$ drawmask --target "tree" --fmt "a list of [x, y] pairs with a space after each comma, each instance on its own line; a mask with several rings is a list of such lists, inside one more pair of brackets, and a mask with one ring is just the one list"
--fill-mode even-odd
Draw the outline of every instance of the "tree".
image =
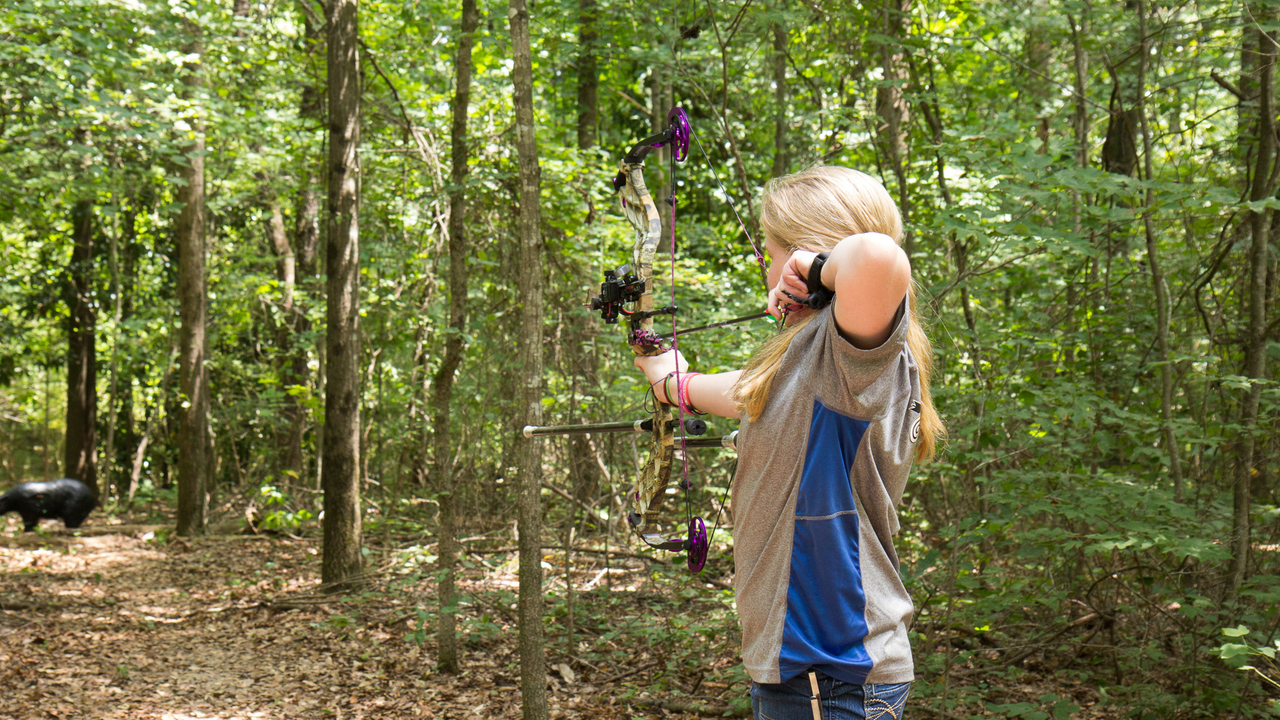
[[188, 64], [182, 81], [186, 99], [192, 103], [191, 126], [191, 144], [187, 147], [179, 173], [181, 182], [175, 197], [181, 209], [176, 225], [178, 268], [178, 298], [181, 320], [179, 347], [179, 390], [182, 400], [179, 412], [178, 451], [178, 500], [177, 533], [184, 536], [203, 534], [207, 519], [208, 489], [206, 485], [208, 465], [211, 459], [207, 454], [208, 376], [206, 370], [206, 324], [207, 302], [205, 286], [205, 184], [204, 165], [205, 139], [199, 97], [203, 82], [200, 65], [202, 50], [199, 27], [189, 20], [186, 25], [192, 39], [184, 49], [187, 55], [196, 58]]
[[1136, 5], [1139, 18], [1138, 91], [1138, 110], [1143, 148], [1144, 178], [1148, 183], [1144, 198], [1143, 227], [1157, 316], [1156, 338], [1160, 364], [1161, 386], [1161, 407], [1164, 444], [1176, 498], [1182, 500], [1183, 484], [1180, 454], [1173, 418], [1174, 372], [1170, 348], [1170, 312], [1167, 283], [1160, 261], [1160, 252], [1156, 237], [1153, 218], [1155, 201], [1153, 158], [1153, 146], [1149, 124], [1145, 90], [1149, 48], [1146, 4], [1140, 0]]
[[[1247, 576], [1251, 541], [1252, 478], [1256, 470], [1259, 411], [1263, 385], [1266, 381], [1268, 256], [1273, 212], [1263, 207], [1252, 207], [1248, 213], [1250, 242], [1245, 267], [1246, 290], [1243, 294], [1246, 305], [1243, 337], [1244, 361], [1243, 374], [1251, 382], [1241, 398], [1241, 436], [1233, 488], [1232, 563], [1230, 574], [1230, 594], [1234, 596]], [[1276, 137], [1274, 79], [1274, 67], [1277, 57], [1277, 35], [1266, 26], [1249, 24], [1242, 32], [1256, 34], [1256, 59], [1244, 53], [1241, 59], [1256, 68], [1258, 88], [1256, 126], [1256, 144], [1253, 150], [1252, 181], [1249, 190], [1249, 200], [1255, 204], [1273, 198], [1275, 190]], [[1274, 15], [1270, 6], [1258, 5], [1250, 8], [1256, 18], [1269, 18]]]
[[96, 373], [96, 317], [93, 298], [94, 213], [92, 199], [76, 200], [72, 211], [73, 246], [67, 286], [68, 323], [66, 435], [64, 475], [84, 482], [98, 499], [96, 414], [97, 408]]
[[479, 15], [475, 0], [463, 0], [460, 36], [456, 62], [456, 86], [452, 106], [451, 142], [452, 146], [449, 197], [450, 208], [448, 234], [450, 316], [443, 359], [435, 375], [434, 392], [434, 476], [440, 492], [439, 563], [442, 573], [439, 589], [441, 609], [437, 634], [439, 665], [445, 672], [456, 673], [460, 670], [455, 634], [457, 595], [455, 586], [457, 543], [455, 518], [457, 503], [457, 486], [451, 452], [450, 409], [453, 398], [454, 377], [463, 359], [467, 311], [467, 262], [468, 254], [465, 188], [468, 172], [467, 126], [472, 75], [472, 51]]
[[324, 541], [321, 582], [334, 591], [355, 587], [361, 570], [360, 445], [359, 197], [361, 184], [359, 152], [361, 83], [358, 60], [358, 0], [332, 0], [328, 5], [329, 179], [326, 304], [326, 379], [322, 485], [324, 496]]
[[[514, 60], [512, 71], [519, 171], [519, 255], [520, 259], [519, 292], [521, 315], [519, 355], [523, 376], [519, 422], [524, 425], [541, 425], [542, 379], [542, 250], [540, 196], [541, 187], [533, 103], [533, 73], [530, 40], [530, 13], [524, 0], [510, 0], [509, 19]], [[547, 716], [546, 687], [543, 629], [543, 600], [541, 558], [542, 511], [540, 498], [541, 486], [541, 443], [535, 439], [522, 444], [519, 459], [520, 485], [518, 507], [519, 546], [519, 643], [523, 713], [524, 720], [544, 720]]]

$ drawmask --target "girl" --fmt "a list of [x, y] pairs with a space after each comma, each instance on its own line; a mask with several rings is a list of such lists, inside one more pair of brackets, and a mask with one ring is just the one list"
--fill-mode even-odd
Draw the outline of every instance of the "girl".
[[661, 400], [687, 409], [740, 418], [739, 463], [733, 489], [735, 582], [744, 664], [752, 679], [752, 705], [756, 720], [901, 718], [914, 673], [908, 633], [914, 606], [900, 579], [892, 538], [899, 526], [896, 513], [913, 459], [929, 459], [943, 430], [929, 394], [931, 348], [917, 318], [909, 260], [898, 244], [902, 231], [899, 212], [884, 187], [866, 174], [840, 167], [817, 167], [767, 183], [760, 220], [770, 258], [768, 312], [784, 319], [784, 330], [767, 342], [742, 370], [711, 375], [692, 374], [678, 351], [635, 359]]

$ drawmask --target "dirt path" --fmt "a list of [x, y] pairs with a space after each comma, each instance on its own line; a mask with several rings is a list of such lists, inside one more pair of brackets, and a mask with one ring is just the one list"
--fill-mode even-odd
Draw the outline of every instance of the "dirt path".
[[[208, 718], [519, 718], [514, 632], [483, 652], [470, 652], [465, 673], [458, 677], [435, 674], [430, 649], [405, 640], [411, 628], [412, 609], [380, 595], [338, 605], [305, 595], [316, 586], [317, 548], [313, 541], [226, 537], [159, 543], [143, 528], [122, 528], [119, 533], [75, 537], [54, 524], [47, 535], [15, 535], [11, 524], [0, 541], [0, 718], [118, 718], [122, 720]], [[578, 677], [574, 686], [552, 672], [549, 700], [554, 718], [634, 718], [646, 712], [619, 706]], [[296, 599], [283, 610], [279, 598]]]

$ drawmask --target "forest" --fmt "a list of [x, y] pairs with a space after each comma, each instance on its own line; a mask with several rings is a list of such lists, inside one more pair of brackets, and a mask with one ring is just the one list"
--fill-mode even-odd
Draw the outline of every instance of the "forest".
[[[0, 542], [0, 716], [31, 717], [746, 717], [752, 715], [734, 600], [734, 449], [720, 445], [738, 426], [719, 417], [666, 443], [671, 477], [658, 496], [671, 528], [705, 522], [706, 567], [640, 539], [627, 522], [629, 499], [662, 431], [625, 432], [644, 418], [665, 426], [620, 325], [601, 317], [610, 272], [632, 262], [637, 236], [613, 183], [628, 150], [687, 116], [686, 148], [650, 148], [644, 179], [665, 220], [651, 285], [656, 304], [677, 307], [654, 321], [702, 373], [740, 369], [776, 328], [762, 313], [759, 208], [766, 181], [819, 164], [849, 166], [877, 178], [899, 204], [920, 314], [933, 346], [932, 395], [947, 432], [933, 461], [915, 464], [899, 512], [899, 572], [914, 601], [915, 676], [906, 715], [923, 718], [1280, 718], [1280, 114], [1276, 94], [1280, 1], [673, 0], [650, 6], [627, 0], [7, 0], [0, 9], [0, 489], [66, 477], [83, 481], [97, 503], [80, 530], [47, 521], [32, 535], [9, 513]], [[593, 431], [547, 436], [524, 426], [585, 426]]]

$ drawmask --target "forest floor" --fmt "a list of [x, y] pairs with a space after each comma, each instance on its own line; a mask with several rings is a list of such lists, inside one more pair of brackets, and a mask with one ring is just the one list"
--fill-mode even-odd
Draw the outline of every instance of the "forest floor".
[[[15, 516], [0, 521], [0, 718], [99, 718], [136, 720], [346, 718], [519, 718], [521, 714], [514, 598], [518, 582], [509, 527], [490, 536], [491, 550], [471, 548], [459, 587], [467, 599], [458, 612], [464, 672], [456, 676], [437, 673], [434, 643], [434, 586], [429, 549], [373, 534], [365, 539], [371, 551], [369, 590], [353, 596], [318, 595], [319, 539], [225, 533], [194, 539], [173, 538], [171, 524], [95, 515], [79, 532], [47, 520], [39, 533], [21, 533]], [[696, 581], [680, 566], [617, 548], [610, 566], [590, 554], [574, 554], [576, 641], [566, 642], [563, 555], [544, 549], [549, 710], [552, 719], [598, 718], [604, 720], [748, 716], [748, 684], [737, 656], [738, 635], [726, 579], [708, 569]], [[1080, 703], [1055, 718], [1118, 718], [1097, 706], [1097, 691], [1030, 676], [1000, 692], [1007, 700], [1035, 702], [1050, 691]], [[990, 716], [975, 702], [962, 714], [923, 706], [913, 696], [907, 716], [949, 718]]]
[[[521, 716], [514, 604], [515, 573], [483, 572], [488, 588], [461, 586], [474, 597], [488, 592], [493, 612], [486, 614], [487, 640], [467, 642], [466, 626], [458, 629], [464, 643], [464, 671], [455, 677], [436, 672], [432, 628], [422, 631], [421, 618], [434, 599], [421, 574], [393, 589], [385, 580], [380, 589], [349, 598], [317, 595], [320, 542], [316, 539], [233, 534], [188, 540], [169, 536], [172, 525], [138, 525], [94, 515], [80, 532], [64, 530], [60, 522], [46, 520], [39, 533], [23, 533], [14, 515], [0, 528], [0, 718], [118, 718], [122, 720], [212, 718], [517, 718]], [[548, 660], [548, 701], [551, 718], [704, 717], [691, 705], [646, 696], [626, 682], [651, 682], [655, 662], [637, 652], [633, 669]], [[702, 691], [745, 697], [747, 688], [707, 682]], [[701, 709], [715, 716], [728, 710], [723, 699]], [[478, 554], [475, 560], [497, 570]]]

